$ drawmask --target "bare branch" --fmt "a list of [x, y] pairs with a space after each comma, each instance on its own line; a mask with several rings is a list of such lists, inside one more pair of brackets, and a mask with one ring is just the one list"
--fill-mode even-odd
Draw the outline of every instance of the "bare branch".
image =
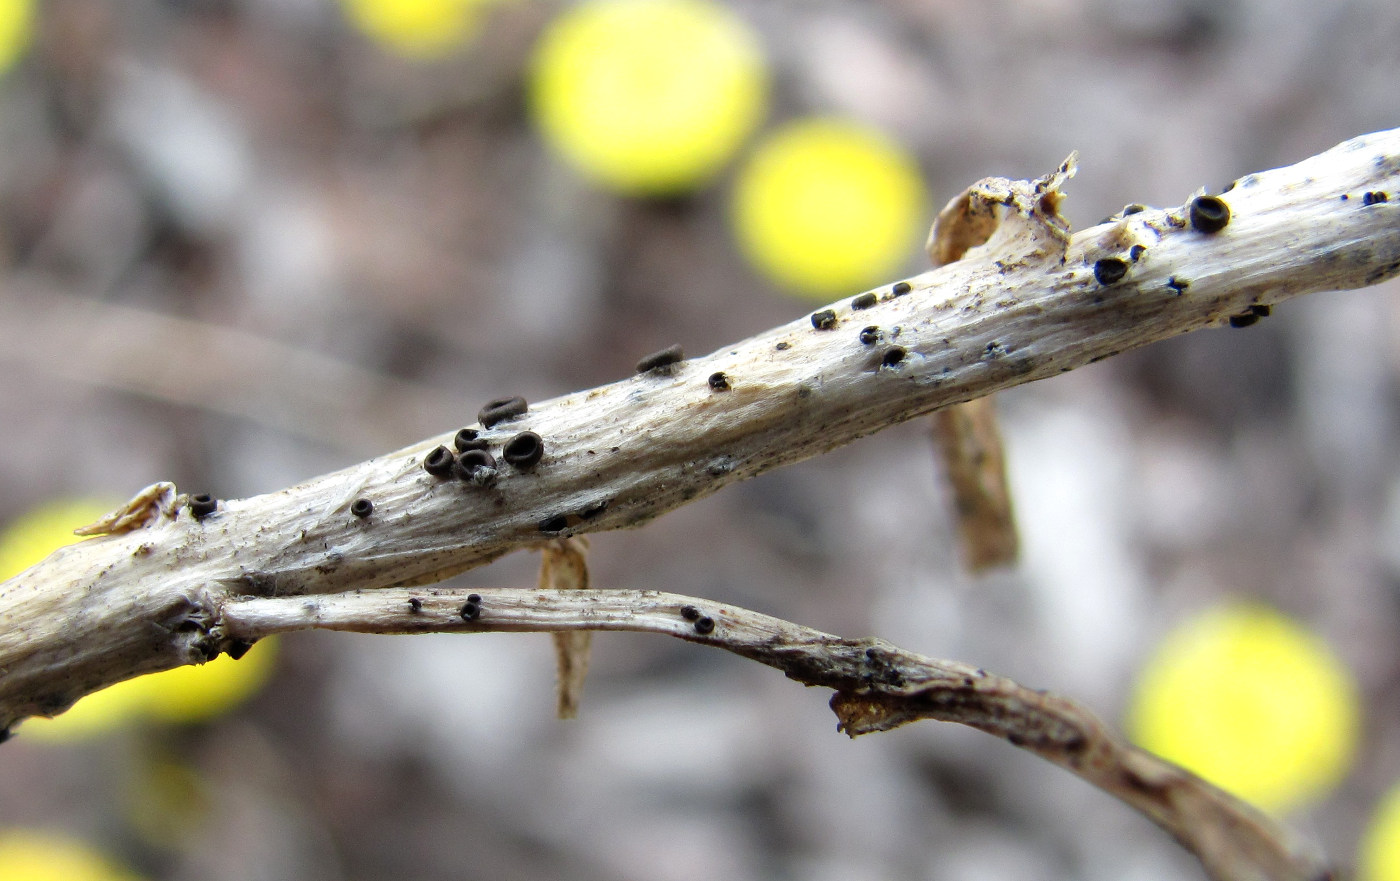
[[1119, 739], [1087, 709], [1067, 698], [1032, 690], [961, 662], [937, 660], [908, 652], [877, 639], [845, 639], [731, 605], [660, 592], [618, 591], [460, 590], [395, 588], [376, 592], [315, 597], [232, 600], [224, 605], [220, 619], [229, 636], [250, 641], [277, 633], [313, 628], [378, 633], [541, 631], [562, 632], [605, 630], [659, 633], [721, 648], [780, 670], [799, 683], [835, 689], [831, 704], [843, 730], [852, 737], [924, 719], [956, 722], [988, 732], [1059, 765], [1145, 814], [1198, 856], [1211, 876], [1219, 881], [1316, 881], [1329, 875], [1324, 860], [1277, 822], [1201, 779]]
[[[971, 235], [959, 260], [687, 361], [660, 359], [639, 376], [538, 404], [527, 412], [484, 414], [473, 442], [488, 447], [461, 479], [425, 464], [436, 447], [453, 442], [451, 432], [275, 493], [239, 500], [190, 499], [159, 483], [93, 526], [109, 533], [65, 549], [0, 586], [0, 732], [27, 716], [57, 714], [87, 693], [124, 678], [244, 651], [257, 622], [241, 617], [242, 631], [221, 618], [238, 602], [241, 615], [259, 608], [250, 598], [305, 596], [304, 608], [328, 611], [335, 605], [314, 595], [427, 584], [540, 542], [631, 526], [766, 470], [814, 456], [902, 421], [1201, 327], [1253, 322], [1279, 301], [1306, 293], [1370, 285], [1400, 274], [1400, 150], [1400, 129], [1359, 137], [1294, 166], [1246, 176], [1225, 193], [1173, 208], [1133, 211], [1071, 237], [1057, 210], [1069, 165], [1035, 183], [986, 178], [951, 202], [944, 216], [962, 216]], [[837, 708], [852, 734], [926, 716], [969, 722], [1009, 738], [1016, 707], [1039, 706], [1042, 716], [1025, 715], [1024, 745], [1082, 774], [1159, 818], [1177, 799], [1210, 817], [1195, 841], [1202, 854], [1214, 853], [1214, 837], [1272, 838], [1258, 817], [1211, 810], [1182, 774], [1123, 746], [1083, 746], [1108, 743], [1098, 723], [1050, 697], [1033, 699], [1006, 681], [978, 675], [961, 686], [962, 665], [934, 665], [878, 643], [851, 643], [770, 619], [752, 625], [772, 639], [735, 648], [801, 679], [838, 688]], [[609, 612], [605, 594], [589, 592], [587, 629], [636, 628], [638, 609]], [[577, 608], [559, 614], [543, 603], [529, 629], [564, 629]], [[503, 455], [526, 429], [541, 441], [543, 457]], [[688, 638], [707, 620], [728, 631], [737, 623], [720, 611], [698, 614]], [[1117, 781], [1092, 777], [1101, 761], [1133, 773]], [[891, 669], [890, 682], [853, 686]], [[685, 630], [677, 611], [667, 608], [671, 627]], [[1178, 836], [1192, 833], [1160, 818]], [[799, 650], [814, 638], [821, 652]]]

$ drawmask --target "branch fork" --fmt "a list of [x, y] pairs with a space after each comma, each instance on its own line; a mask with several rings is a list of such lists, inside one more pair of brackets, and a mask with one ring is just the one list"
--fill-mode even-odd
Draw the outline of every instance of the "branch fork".
[[[1358, 137], [1295, 165], [1242, 177], [1225, 192], [1164, 209], [1137, 207], [1073, 235], [1056, 210], [1073, 160], [1039, 181], [981, 180], [940, 213], [931, 245], [936, 269], [877, 288], [699, 357], [479, 421], [471, 441], [498, 452], [524, 430], [539, 437], [543, 454], [518, 467], [505, 460], [490, 483], [425, 470], [425, 458], [454, 441], [458, 428], [266, 496], [224, 500], [181, 496], [168, 482], [153, 485], [82, 532], [96, 537], [64, 549], [0, 586], [0, 732], [33, 715], [55, 715], [91, 691], [134, 676], [240, 652], [267, 633], [314, 627], [378, 632], [647, 630], [714, 645], [776, 667], [798, 681], [832, 688], [843, 730], [853, 735], [929, 717], [973, 725], [1046, 757], [1142, 810], [1198, 854], [1216, 879], [1323, 878], [1323, 864], [1272, 821], [1190, 775], [1122, 743], [1082, 708], [956, 663], [921, 658], [878, 641], [846, 640], [731, 606], [673, 595], [589, 590], [579, 539], [590, 532], [631, 527], [746, 478], [823, 453], [889, 426], [1195, 329], [1258, 319], [1290, 296], [1371, 285], [1400, 274], [1400, 129]], [[463, 592], [427, 586], [513, 551], [543, 547], [547, 573], [535, 590]], [[561, 711], [575, 705], [583, 650], [573, 641], [561, 647]]]

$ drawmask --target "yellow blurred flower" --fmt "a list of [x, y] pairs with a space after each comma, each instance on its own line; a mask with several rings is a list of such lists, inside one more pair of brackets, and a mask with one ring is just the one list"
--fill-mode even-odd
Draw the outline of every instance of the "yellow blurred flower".
[[[237, 662], [225, 654], [204, 665], [182, 667], [121, 682], [80, 699], [70, 710], [52, 719], [34, 718], [23, 723], [22, 732], [26, 739], [66, 741], [97, 735], [142, 718], [181, 723], [207, 720], [228, 711], [258, 691], [270, 677], [276, 656], [275, 640], [263, 640]], [[4, 580], [39, 562], [58, 548], [78, 540], [71, 530], [94, 521], [116, 505], [86, 498], [50, 502], [27, 513], [0, 532], [0, 580]]]
[[926, 191], [916, 163], [900, 146], [874, 130], [849, 120], [808, 119], [793, 122], [768, 135], [752, 154], [738, 175], [733, 198], [733, 221], [740, 246], [751, 262], [774, 282], [797, 293], [824, 299], [871, 286], [901, 268], [925, 233]]
[[1357, 876], [1360, 881], [1400, 881], [1400, 784], [1390, 790], [1380, 803], [1361, 841]]
[[1221, 606], [1183, 624], [1162, 642], [1137, 681], [1128, 726], [1135, 742], [1267, 810], [1280, 811], [1324, 796], [1348, 772], [1357, 743], [1360, 707], [1357, 687], [1349, 673], [1320, 639], [1277, 611], [1261, 605], [1240, 603]]
[[114, 863], [87, 845], [73, 838], [55, 833], [20, 829], [11, 829], [0, 832], [0, 877], [7, 881], [139, 881], [138, 877], [117, 867]]
[[471, 41], [477, 34], [485, 9], [504, 0], [340, 0], [350, 21], [362, 32], [387, 49], [415, 59], [429, 59], [446, 55]]
[[80, 540], [72, 534], [74, 529], [95, 521], [117, 506], [119, 502], [89, 498], [58, 499], [35, 508], [13, 521], [0, 532], [0, 581], [6, 580], [39, 562], [59, 548]]
[[661, 195], [690, 191], [709, 181], [726, 163], [766, 113], [768, 73], [758, 39], [745, 24], [723, 6], [708, 0], [590, 0], [559, 16], [542, 36], [534, 56], [531, 85], [532, 111], [547, 143], [585, 175], [603, 185], [628, 194]]
[[9, 69], [22, 55], [27, 48], [32, 36], [34, 20], [34, 0], [0, 0], [0, 74]]

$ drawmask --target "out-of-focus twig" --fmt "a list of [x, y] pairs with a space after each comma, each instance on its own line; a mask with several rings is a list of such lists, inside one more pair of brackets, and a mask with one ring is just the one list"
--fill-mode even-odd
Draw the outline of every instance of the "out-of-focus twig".
[[51, 290], [9, 290], [0, 295], [0, 361], [24, 369], [35, 369], [70, 380], [203, 409], [259, 423], [334, 447], [358, 453], [386, 449], [442, 423], [445, 415], [466, 406], [461, 398], [389, 377], [313, 351], [248, 332], [113, 303], [85, 299]]
[[[592, 632], [584, 630], [569, 630], [551, 633], [555, 648], [557, 688], [556, 714], [561, 719], [577, 718], [584, 683], [588, 673]], [[574, 591], [591, 589], [591, 581], [587, 563], [588, 541], [585, 536], [546, 542], [541, 548], [541, 564], [538, 588], [543, 591]]]

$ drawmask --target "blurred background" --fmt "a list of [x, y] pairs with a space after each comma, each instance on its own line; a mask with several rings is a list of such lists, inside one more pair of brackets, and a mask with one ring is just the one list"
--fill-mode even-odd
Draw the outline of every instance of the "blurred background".
[[[484, 401], [508, 393], [538, 400], [625, 377], [639, 356], [676, 342], [697, 355], [928, 264], [920, 246], [937, 207], [982, 176], [1035, 177], [1081, 151], [1065, 213], [1081, 229], [1133, 201], [1168, 206], [1248, 172], [1295, 162], [1355, 135], [1400, 125], [1400, 7], [1391, 0], [983, 0], [399, 0], [0, 0], [0, 578], [29, 565], [94, 516], [157, 479], [228, 498], [264, 493], [469, 422]], [[595, 586], [657, 588], [732, 602], [846, 636], [874, 635], [1076, 697], [1135, 737], [1285, 817], [1366, 879], [1400, 879], [1400, 322], [1394, 284], [1288, 302], [1252, 329], [1202, 331], [999, 396], [1024, 551], [1015, 570], [975, 578], [962, 571], [928, 422], [921, 419], [686, 507], [636, 532], [593, 537]], [[1154, 879], [1202, 877], [1194, 861], [1144, 819], [1063, 772], [981, 733], [931, 722], [851, 742], [836, 732], [827, 697], [738, 658], [656, 636], [599, 635], [578, 721], [553, 719], [553, 655], [546, 635], [391, 637], [307, 633], [256, 647], [244, 660], [146, 678], [86, 700], [58, 723], [28, 722], [0, 751], [0, 878], [13, 879], [752, 879]], [[456, 585], [531, 586], [537, 561], [523, 553], [452, 581]]]

